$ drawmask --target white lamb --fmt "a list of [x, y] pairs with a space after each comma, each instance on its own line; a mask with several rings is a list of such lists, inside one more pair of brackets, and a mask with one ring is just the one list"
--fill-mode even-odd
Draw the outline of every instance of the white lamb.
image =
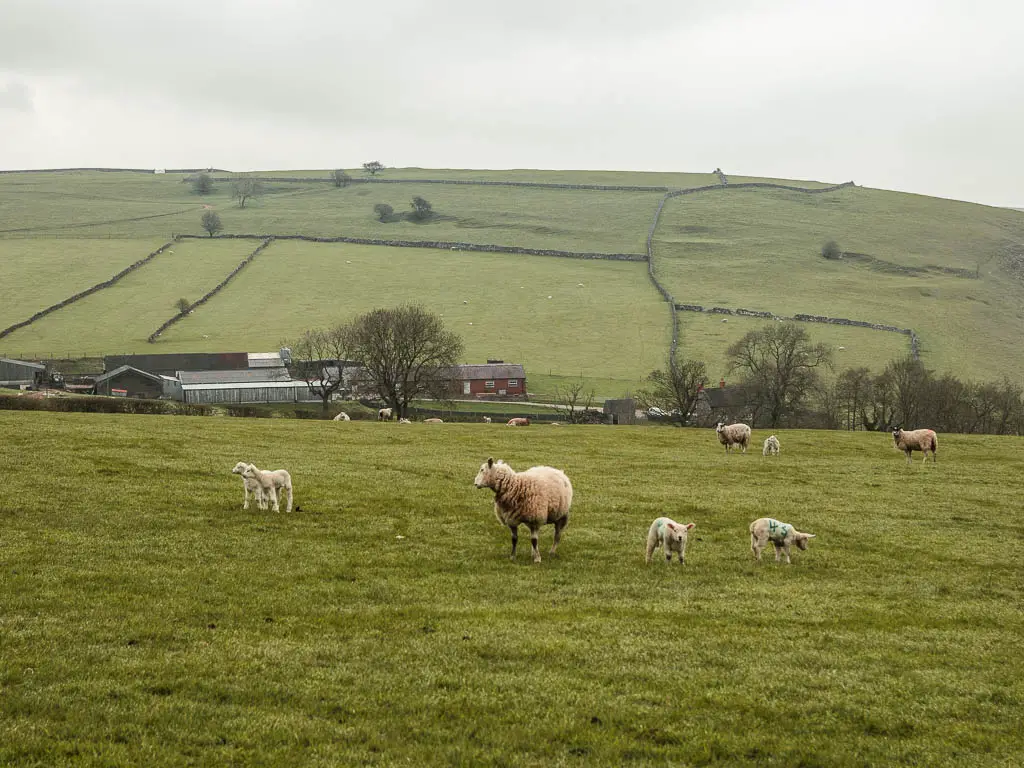
[[781, 551], [785, 552], [786, 563], [790, 564], [790, 547], [794, 542], [800, 550], [807, 550], [807, 540], [815, 538], [814, 534], [798, 532], [793, 526], [771, 518], [759, 518], [750, 524], [749, 529], [751, 536], [751, 548], [756, 559], [760, 561], [762, 551], [770, 541], [775, 546], [775, 560], [779, 562]]
[[748, 425], [741, 423], [726, 425], [722, 422], [718, 422], [715, 429], [721, 443], [725, 446], [727, 453], [733, 445], [740, 445], [742, 453], [745, 453], [750, 440], [751, 433], [751, 429]]
[[244, 497], [243, 509], [247, 510], [249, 507], [249, 494], [252, 493], [255, 499], [259, 509], [266, 509], [267, 503], [263, 494], [261, 485], [256, 479], [245, 476], [244, 472], [250, 465], [245, 462], [239, 461], [231, 471], [236, 474], [242, 475]]
[[762, 452], [763, 456], [778, 455], [780, 451], [780, 444], [778, 439], [774, 434], [765, 439]]
[[905, 452], [908, 463], [912, 463], [912, 451], [921, 450], [923, 454], [923, 463], [927, 461], [928, 452], [932, 452], [933, 463], [937, 463], [937, 435], [932, 429], [920, 429], [906, 432], [897, 426], [892, 433], [894, 439], [895, 447]]
[[517, 472], [503, 462], [489, 458], [481, 467], [474, 481], [475, 488], [491, 488], [495, 495], [495, 514], [499, 521], [510, 529], [512, 539], [511, 560], [515, 558], [518, 539], [518, 527], [523, 524], [530, 529], [533, 563], [539, 563], [541, 558], [538, 547], [539, 528], [551, 523], [555, 526], [554, 539], [550, 553], [555, 554], [563, 530], [567, 523], [573, 495], [572, 485], [565, 473], [560, 470], [546, 466], [536, 466], [522, 472]]
[[344, 421], [346, 422], [351, 420], [348, 414], [341, 410], [333, 419], [335, 421]]
[[488, 424], [492, 423], [492, 418], [488, 416], [484, 416], [483, 419], [483, 423], [487, 423]]
[[290, 474], [284, 469], [270, 471], [258, 469], [255, 465], [248, 464], [242, 474], [244, 478], [250, 478], [258, 482], [265, 497], [269, 497], [273, 507], [273, 512], [280, 512], [278, 489], [287, 490], [287, 500], [286, 511], [291, 513], [293, 501], [293, 488]]
[[414, 423], [410, 420], [406, 418], [400, 418], [398, 421], [399, 424], [411, 424]]
[[423, 423], [428, 424], [444, 424], [443, 420], [439, 418], [428, 418], [423, 421]]
[[659, 517], [652, 523], [647, 536], [646, 555], [646, 562], [651, 563], [653, 553], [656, 548], [663, 545], [667, 562], [671, 563], [673, 552], [677, 552], [680, 564], [685, 564], [685, 553], [689, 531], [696, 527], [694, 523], [680, 524], [666, 517]]

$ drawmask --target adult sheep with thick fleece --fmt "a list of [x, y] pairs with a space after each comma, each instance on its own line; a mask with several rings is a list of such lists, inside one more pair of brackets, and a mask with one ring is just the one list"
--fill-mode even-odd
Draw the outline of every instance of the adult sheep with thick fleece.
[[332, 419], [335, 421], [344, 421], [346, 422], [351, 420], [349, 416], [345, 411], [341, 411]]
[[815, 534], [798, 532], [792, 525], [770, 518], [759, 518], [750, 524], [749, 529], [751, 536], [751, 548], [756, 560], [760, 561], [762, 551], [770, 542], [774, 545], [776, 562], [780, 560], [780, 555], [784, 550], [787, 565], [791, 562], [790, 557], [790, 546], [795, 543], [800, 550], [806, 550], [808, 539], [815, 538]]
[[530, 422], [529, 418], [525, 417], [514, 417], [507, 422], [507, 426], [529, 426]]
[[685, 553], [689, 531], [696, 527], [694, 523], [681, 524], [667, 517], [658, 517], [652, 524], [648, 533], [646, 551], [646, 562], [650, 563], [655, 549], [659, 546], [663, 546], [667, 562], [671, 563], [673, 551], [677, 553], [680, 564], [685, 564]]
[[378, 421], [388, 421], [392, 420], [393, 408], [382, 408], [378, 410]]
[[728, 452], [733, 445], [740, 445], [742, 453], [745, 453], [749, 443], [751, 435], [751, 429], [748, 425], [741, 423], [726, 425], [722, 422], [716, 423], [716, 432], [721, 443]]
[[247, 468], [251, 465], [246, 462], [239, 461], [231, 471], [236, 474], [242, 475], [244, 497], [243, 502], [243, 510], [249, 509], [249, 494], [252, 493], [259, 509], [266, 509], [267, 503], [263, 494], [261, 484], [254, 478], [248, 477], [244, 474]]
[[275, 512], [280, 512], [278, 490], [287, 491], [287, 500], [286, 511], [291, 513], [293, 501], [293, 489], [291, 477], [288, 471], [283, 469], [270, 471], [258, 469], [255, 465], [249, 464], [243, 472], [243, 478], [249, 478], [258, 482], [265, 497], [269, 497]]
[[774, 434], [764, 440], [762, 456], [778, 455], [780, 451], [780, 444], [778, 439]]
[[892, 431], [895, 447], [905, 452], [908, 463], [912, 463], [912, 452], [916, 450], [923, 451], [923, 463], [927, 461], [928, 452], [932, 452], [933, 463], [937, 463], [937, 435], [932, 429], [921, 429], [910, 431], [904, 431], [898, 426]]
[[555, 554], [563, 531], [568, 521], [573, 495], [572, 483], [563, 471], [547, 466], [536, 466], [522, 472], [516, 472], [509, 464], [489, 458], [481, 466], [474, 482], [476, 488], [491, 488], [495, 495], [495, 513], [498, 520], [510, 529], [512, 538], [511, 559], [515, 558], [518, 540], [518, 529], [521, 524], [530, 529], [533, 561], [538, 564], [541, 560], [538, 545], [539, 528], [552, 523], [555, 527], [554, 538], [550, 553]]

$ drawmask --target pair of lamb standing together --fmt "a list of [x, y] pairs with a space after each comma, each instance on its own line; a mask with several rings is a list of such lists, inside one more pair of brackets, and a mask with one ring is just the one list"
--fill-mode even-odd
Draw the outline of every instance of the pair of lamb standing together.
[[271, 471], [258, 469], [254, 464], [239, 461], [231, 471], [241, 475], [243, 482], [244, 498], [243, 509], [249, 509], [249, 494], [252, 493], [260, 510], [266, 510], [268, 506], [268, 498], [272, 504], [274, 512], [280, 512], [278, 491], [285, 491], [287, 495], [286, 511], [291, 513], [293, 501], [293, 488], [290, 475], [286, 470], [282, 469]]
[[[481, 466], [474, 482], [476, 488], [490, 488], [495, 493], [495, 513], [498, 520], [510, 529], [512, 539], [511, 558], [515, 558], [518, 541], [518, 528], [524, 524], [530, 531], [533, 562], [541, 562], [538, 544], [539, 530], [544, 525], [553, 524], [555, 528], [554, 539], [550, 553], [555, 553], [568, 520], [573, 494], [572, 485], [565, 473], [552, 467], [538, 466], [519, 473], [503, 462], [489, 458]], [[807, 541], [815, 535], [799, 532], [793, 526], [768, 518], [760, 518], [750, 525], [751, 547], [756, 559], [760, 560], [761, 552], [770, 541], [775, 545], [777, 562], [782, 552], [790, 564], [790, 548], [794, 543], [801, 550], [807, 550]], [[684, 563], [688, 533], [695, 527], [694, 523], [681, 524], [662, 516], [653, 522], [648, 533], [646, 559], [649, 564], [656, 548], [663, 545], [667, 560], [671, 561], [673, 552], [677, 552], [680, 563]]]

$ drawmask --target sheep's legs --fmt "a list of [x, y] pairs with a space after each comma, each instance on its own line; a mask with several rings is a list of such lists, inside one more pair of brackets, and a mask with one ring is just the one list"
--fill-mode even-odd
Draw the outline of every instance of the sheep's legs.
[[537, 563], [541, 562], [541, 557], [539, 551], [539, 529], [531, 529], [531, 545], [533, 562]]
[[751, 540], [751, 548], [756, 560], [756, 561], [760, 562], [761, 558], [761, 553], [764, 547], [764, 545], [760, 543], [757, 537], [752, 535]]
[[279, 503], [277, 492], [275, 487], [271, 486], [269, 489], [269, 494], [273, 509], [274, 512], [280, 512], [280, 508]]
[[561, 538], [562, 532], [568, 521], [568, 517], [564, 517], [554, 522], [554, 538], [552, 546], [550, 550], [550, 554], [555, 554]]
[[518, 525], [514, 526], [509, 526], [511, 531], [511, 550], [510, 559], [514, 560], [516, 555], [517, 546], [518, 540]]
[[247, 486], [243, 485], [244, 501], [243, 506], [243, 510], [247, 510], [249, 507], [249, 492]]

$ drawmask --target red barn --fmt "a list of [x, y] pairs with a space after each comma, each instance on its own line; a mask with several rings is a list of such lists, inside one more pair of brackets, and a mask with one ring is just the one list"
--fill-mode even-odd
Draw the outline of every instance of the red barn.
[[463, 396], [524, 397], [527, 391], [524, 367], [520, 364], [490, 363], [481, 365], [457, 365], [452, 372], [456, 397]]

